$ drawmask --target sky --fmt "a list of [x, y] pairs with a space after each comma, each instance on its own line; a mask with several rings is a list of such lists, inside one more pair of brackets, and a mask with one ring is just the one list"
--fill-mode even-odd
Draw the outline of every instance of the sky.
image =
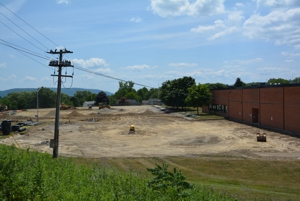
[[193, 77], [197, 83], [221, 83], [233, 85], [238, 77], [245, 83], [256, 82], [265, 82], [272, 78], [293, 79], [300, 76], [300, 0], [294, 0], [127, 0], [12, 0], [0, 0], [0, 91], [15, 88], [22, 88], [57, 87], [57, 77], [57, 68], [49, 67], [49, 61], [58, 59], [57, 55], [46, 53], [52, 50], [65, 48], [73, 53], [64, 55], [63, 59], [70, 60], [74, 66], [62, 69], [64, 75], [73, 75], [73, 78], [63, 78], [62, 87], [67, 88], [75, 87], [102, 90], [114, 93], [119, 89], [119, 80], [133, 81], [137, 90], [144, 86], [155, 88], [159, 87], [163, 82], [188, 76]]

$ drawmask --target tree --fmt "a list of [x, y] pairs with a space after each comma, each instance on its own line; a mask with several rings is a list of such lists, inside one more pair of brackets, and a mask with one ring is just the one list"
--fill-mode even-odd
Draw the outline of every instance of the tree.
[[201, 107], [205, 105], [209, 105], [210, 102], [212, 98], [212, 94], [210, 92], [208, 85], [199, 83], [197, 86], [196, 84], [189, 88], [188, 89], [188, 95], [186, 99], [185, 98], [186, 103], [190, 106], [197, 107], [197, 114], [199, 114], [199, 110], [198, 107]]
[[237, 87], [243, 87], [247, 85], [239, 78], [237, 78], [235, 83], [234, 86]]
[[295, 77], [297, 78], [293, 79], [293, 83], [300, 83], [300, 77]]
[[267, 84], [271, 85], [278, 84], [289, 84], [289, 80], [288, 80], [281, 78], [272, 78], [268, 80]]
[[195, 84], [195, 80], [191, 77], [186, 77], [185, 75], [185, 77], [169, 81], [169, 80], [163, 83], [161, 89], [160, 99], [167, 105], [172, 106], [174, 107], [175, 105], [178, 109], [179, 106], [183, 108], [185, 106], [186, 106], [185, 100], [188, 94], [188, 88], [194, 85]]
[[123, 97], [127, 98], [134, 99], [137, 101], [141, 101], [141, 97], [138, 95], [136, 91], [133, 87], [134, 87], [134, 83], [131, 81], [128, 81], [124, 82], [119, 82], [119, 88], [117, 92], [113, 95], [111, 97], [111, 104], [115, 104], [117, 100], [118, 100]]
[[206, 83], [206, 84], [210, 90], [219, 89], [224, 89], [228, 88], [228, 85], [221, 83]]
[[100, 91], [96, 97], [95, 101], [95, 105], [99, 105], [99, 103], [103, 103], [108, 104], [109, 103], [109, 99], [106, 93], [102, 91], [101, 92]]
[[160, 98], [164, 104], [168, 105], [173, 106], [173, 99], [174, 99], [172, 91], [173, 91], [172, 88], [172, 81], [168, 80], [162, 83]]
[[94, 96], [92, 92], [88, 91], [76, 91], [76, 92], [72, 98], [71, 99], [73, 102], [75, 107], [82, 106], [85, 101], [91, 101], [96, 100], [94, 99], [96, 98], [92, 99]]
[[118, 91], [114, 94], [116, 97], [118, 99], [124, 96], [128, 93], [130, 92], [134, 92], [136, 93], [135, 89], [132, 87], [134, 87], [134, 83], [132, 81], [128, 81], [126, 82], [119, 82], [119, 87]]
[[67, 105], [74, 105], [74, 103], [73, 103], [68, 95], [64, 93], [61, 93], [61, 103], [63, 103]]
[[145, 100], [150, 99], [147, 97], [149, 97], [148, 93], [149, 95], [149, 90], [145, 87], [142, 88], [138, 90], [137, 91], [137, 95], [142, 99], [140, 100]]
[[[56, 105], [56, 92], [55, 92], [48, 88], [41, 88], [39, 92], [38, 91], [39, 101], [39, 107], [42, 108], [54, 108]], [[34, 93], [36, 94], [35, 91]], [[36, 96], [35, 99], [36, 100]], [[36, 101], [34, 102], [36, 103]]]
[[159, 98], [160, 89], [158, 88], [151, 88], [148, 93], [148, 95], [147, 99], [154, 98]]

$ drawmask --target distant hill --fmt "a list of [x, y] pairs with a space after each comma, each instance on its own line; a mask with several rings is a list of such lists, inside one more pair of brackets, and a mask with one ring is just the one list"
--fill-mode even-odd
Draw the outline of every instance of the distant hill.
[[[71, 89], [62, 88], [61, 91], [62, 93], [66, 94], [71, 97], [72, 96], [78, 91], [89, 91], [96, 94], [104, 90], [91, 89], [77, 88], [69, 88]], [[26, 91], [27, 92], [36, 92], [37, 90], [37, 88], [13, 88], [15, 89], [3, 90], [5, 91], [0, 91], [0, 96], [3, 97], [7, 96], [9, 93], [20, 92]], [[105, 91], [104, 92], [109, 96], [113, 94], [113, 93]], [[55, 88], [48, 88], [55, 92], [58, 90]]]

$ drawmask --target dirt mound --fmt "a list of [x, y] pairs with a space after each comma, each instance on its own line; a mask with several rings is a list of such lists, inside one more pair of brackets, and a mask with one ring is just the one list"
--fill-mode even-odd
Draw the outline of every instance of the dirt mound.
[[43, 116], [46, 117], [55, 117], [56, 113], [56, 111], [54, 110], [52, 111], [51, 111], [45, 115]]
[[99, 113], [109, 113], [116, 112], [116, 110], [107, 108], [101, 108], [103, 109], [99, 109], [98, 112]]
[[91, 113], [86, 116], [97, 116], [99, 114], [95, 113]]
[[85, 115], [80, 113], [75, 110], [72, 111], [72, 112], [68, 114], [68, 116], [73, 117], [78, 117], [85, 116]]
[[145, 111], [140, 114], [147, 115], [151, 115], [155, 114], [155, 112], [148, 110]]

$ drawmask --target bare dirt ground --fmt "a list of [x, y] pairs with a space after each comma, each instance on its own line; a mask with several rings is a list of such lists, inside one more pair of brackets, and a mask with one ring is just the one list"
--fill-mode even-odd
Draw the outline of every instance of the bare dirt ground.
[[[218, 120], [196, 121], [181, 114], [175, 113], [166, 114], [153, 106], [121, 106], [110, 109], [104, 109], [92, 108], [94, 109], [80, 108], [60, 111], [60, 116], [59, 155], [65, 156], [95, 158], [110, 157], [154, 157], [175, 156], [222, 155], [240, 156], [250, 158], [277, 159], [285, 159], [300, 160], [300, 138], [260, 129], [254, 127], [225, 120]], [[25, 134], [15, 134], [14, 139], [11, 137], [0, 140], [0, 144], [15, 144], [23, 148], [28, 148], [52, 154], [53, 149], [49, 147], [49, 142], [54, 136], [54, 128], [55, 108], [50, 109], [39, 109], [39, 120], [41, 124], [28, 128]], [[30, 118], [36, 122], [36, 110], [28, 110], [5, 118], [13, 120], [25, 121]], [[256, 136], [257, 132], [263, 132], [267, 134], [267, 142], [256, 142]], [[136, 134], [128, 134], [129, 128], [131, 124], [135, 125], [136, 130]]]

